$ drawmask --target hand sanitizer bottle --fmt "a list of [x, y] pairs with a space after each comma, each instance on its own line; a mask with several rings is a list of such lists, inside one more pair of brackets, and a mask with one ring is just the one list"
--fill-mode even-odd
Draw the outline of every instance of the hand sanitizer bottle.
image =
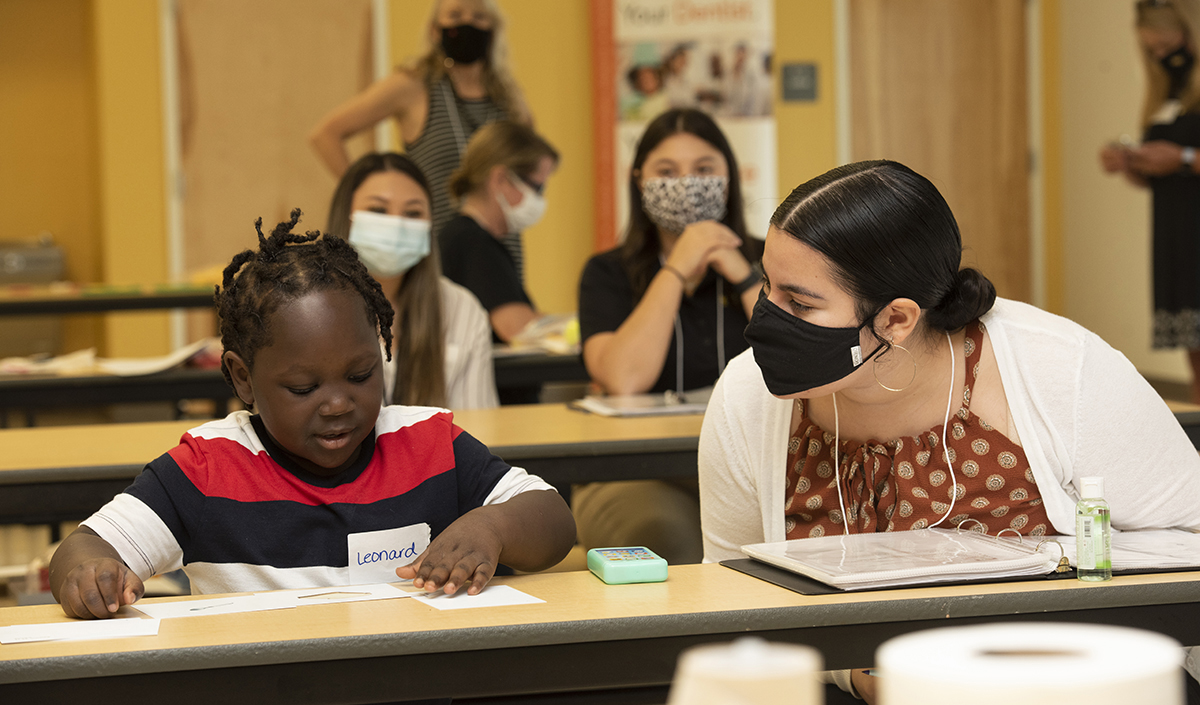
[[1103, 498], [1103, 477], [1082, 477], [1081, 482], [1081, 498], [1076, 507], [1077, 576], [1079, 580], [1096, 582], [1111, 580], [1111, 534], [1109, 506]]

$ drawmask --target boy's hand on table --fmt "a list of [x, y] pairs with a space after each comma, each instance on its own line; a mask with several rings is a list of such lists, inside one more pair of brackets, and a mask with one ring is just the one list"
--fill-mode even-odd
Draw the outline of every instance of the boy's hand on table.
[[415, 587], [431, 592], [441, 589], [448, 595], [455, 594], [467, 580], [472, 583], [466, 592], [470, 595], [479, 594], [494, 575], [503, 546], [499, 533], [487, 518], [487, 512], [481, 508], [465, 514], [446, 528], [412, 564], [395, 569], [400, 579], [412, 579]]
[[144, 585], [139, 577], [119, 560], [105, 557], [88, 560], [72, 569], [61, 588], [59, 600], [64, 611], [68, 616], [85, 619], [110, 617], [119, 610], [121, 606], [135, 603], [144, 593]]

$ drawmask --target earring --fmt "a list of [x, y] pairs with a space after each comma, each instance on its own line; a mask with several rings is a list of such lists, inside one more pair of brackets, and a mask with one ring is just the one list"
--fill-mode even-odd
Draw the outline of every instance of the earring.
[[901, 345], [892, 343], [889, 338], [889, 348], [888, 352], [893, 349], [897, 349], [907, 354], [912, 364], [912, 375], [908, 381], [902, 386], [898, 388], [889, 387], [880, 380], [878, 373], [878, 365], [879, 361], [884, 355], [877, 356], [873, 362], [873, 371], [877, 384], [885, 390], [893, 392], [900, 392], [907, 388], [915, 379], [917, 371], [917, 364], [914, 357], [911, 352]]
[[448, 69], [453, 67], [455, 64], [454, 60], [446, 56], [443, 61], [444, 67]]

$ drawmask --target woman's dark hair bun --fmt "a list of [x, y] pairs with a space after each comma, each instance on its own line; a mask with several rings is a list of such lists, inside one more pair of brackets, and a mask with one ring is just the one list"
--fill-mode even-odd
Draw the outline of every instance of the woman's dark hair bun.
[[981, 272], [973, 268], [964, 268], [957, 272], [950, 287], [940, 302], [933, 308], [926, 312], [926, 321], [931, 328], [944, 331], [954, 331], [959, 329], [988, 312], [994, 304], [996, 297], [995, 287]]

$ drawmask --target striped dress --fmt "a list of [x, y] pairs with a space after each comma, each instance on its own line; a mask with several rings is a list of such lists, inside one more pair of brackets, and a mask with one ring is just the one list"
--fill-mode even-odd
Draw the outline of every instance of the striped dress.
[[[448, 182], [451, 175], [458, 167], [469, 139], [480, 126], [508, 117], [504, 111], [489, 98], [482, 100], [465, 100], [457, 96], [448, 75], [434, 82], [427, 83], [428, 107], [426, 122], [421, 134], [413, 141], [405, 144], [407, 154], [420, 168], [427, 180], [431, 191], [433, 232], [438, 233], [455, 214], [455, 208], [449, 193]], [[523, 281], [523, 254], [520, 233], [509, 235], [504, 242], [517, 265], [518, 273]]]

